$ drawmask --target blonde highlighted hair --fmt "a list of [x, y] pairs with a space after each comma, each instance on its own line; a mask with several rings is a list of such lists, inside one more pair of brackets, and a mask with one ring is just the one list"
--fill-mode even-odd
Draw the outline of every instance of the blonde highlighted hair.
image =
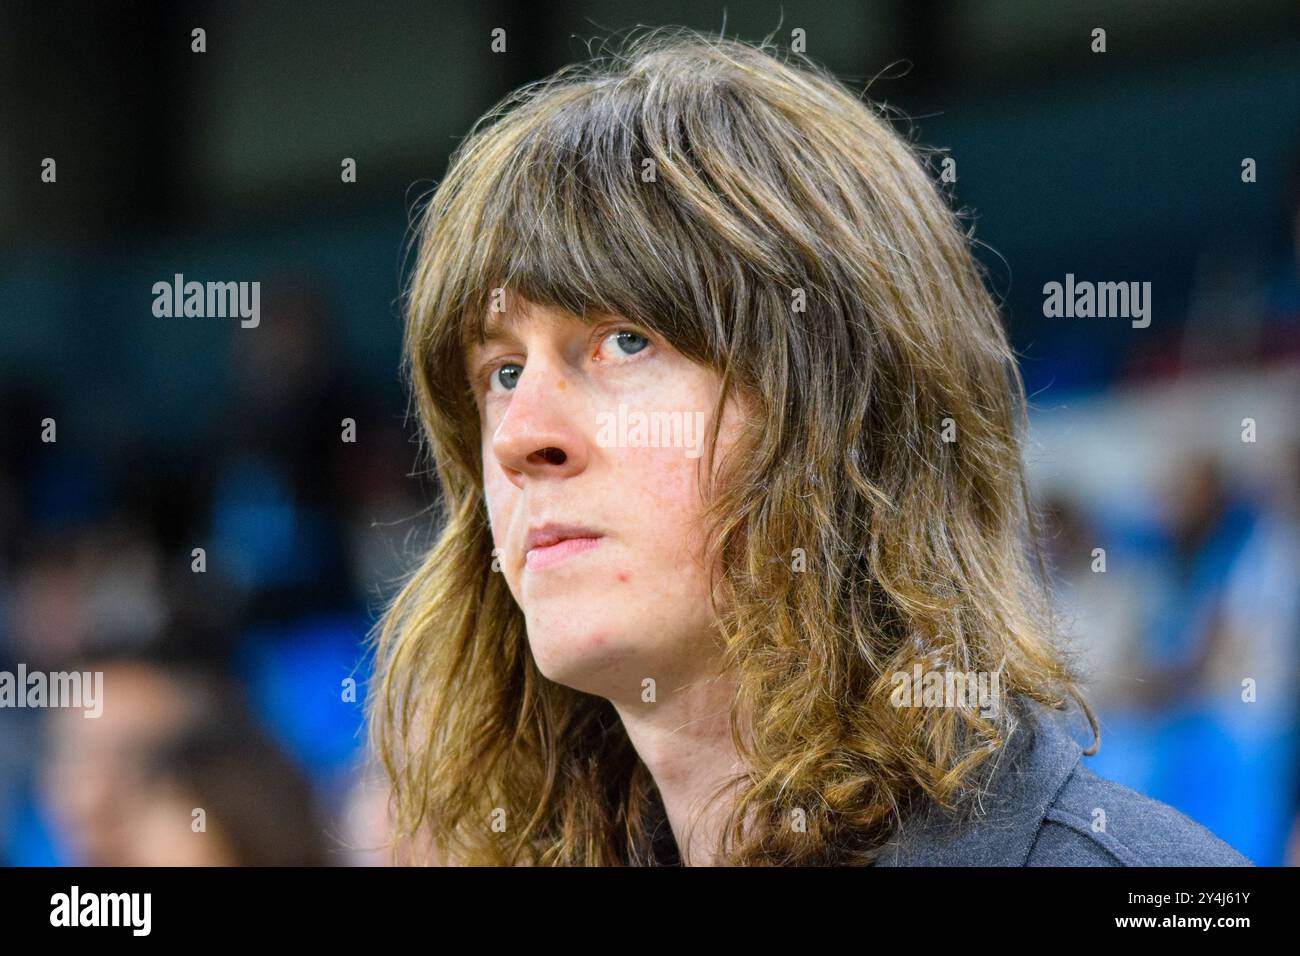
[[[979, 794], [1016, 719], [1013, 697], [1063, 708], [1074, 697], [1098, 729], [1055, 630], [1045, 567], [1019, 449], [1027, 405], [1016, 362], [963, 230], [927, 169], [927, 156], [822, 68], [772, 48], [673, 28], [636, 34], [622, 51], [566, 70], [508, 96], [462, 143], [418, 221], [418, 254], [406, 299], [406, 355], [412, 392], [441, 491], [438, 539], [396, 597], [376, 632], [376, 676], [369, 700], [373, 744], [390, 775], [399, 838], [444, 863], [538, 865], [655, 863], [654, 832], [665, 820], [657, 792], [609, 701], [545, 680], [531, 658], [522, 614], [493, 564], [482, 482], [479, 419], [462, 361], [468, 345], [481, 337], [495, 288], [581, 316], [615, 313], [643, 326], [720, 375], [719, 409], [733, 391], [752, 409], [744, 434], [706, 494], [710, 555], [720, 583], [717, 611], [726, 671], [737, 683], [731, 728], [749, 769], [725, 795], [731, 807], [720, 862], [740, 864], [871, 863], [909, 808], [929, 802], [959, 813]], [[927, 671], [998, 672], [1003, 700], [992, 714], [967, 707], [894, 707], [891, 676], [920, 666]], [[717, 413], [705, 462], [715, 459]]]

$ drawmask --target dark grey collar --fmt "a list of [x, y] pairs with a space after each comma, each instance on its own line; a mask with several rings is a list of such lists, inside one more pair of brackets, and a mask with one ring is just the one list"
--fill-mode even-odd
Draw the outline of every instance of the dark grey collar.
[[1079, 710], [1054, 711], [1034, 701], [1022, 701], [1015, 707], [1019, 720], [998, 760], [989, 787], [978, 804], [983, 813], [956, 822], [933, 811], [913, 814], [875, 863], [880, 866], [1024, 866], [1047, 812], [1081, 757], [1083, 747], [1072, 733], [1068, 722]]

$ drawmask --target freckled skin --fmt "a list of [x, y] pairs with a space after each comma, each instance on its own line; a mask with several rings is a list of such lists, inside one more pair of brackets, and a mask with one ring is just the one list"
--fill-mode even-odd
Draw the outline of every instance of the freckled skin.
[[[481, 416], [485, 495], [492, 532], [508, 587], [524, 613], [530, 648], [541, 672], [551, 680], [618, 702], [637, 703], [642, 679], [653, 677], [661, 687], [680, 686], [713, 673], [719, 651], [702, 554], [702, 508], [696, 478], [704, 459], [670, 447], [604, 447], [598, 440], [602, 414], [615, 415], [620, 403], [645, 412], [700, 411], [710, 417], [721, 381], [713, 370], [694, 363], [628, 321], [612, 317], [593, 326], [563, 312], [521, 302], [526, 308], [511, 314], [510, 338], [476, 350], [467, 358], [472, 372], [488, 364], [494, 368], [478, 395]], [[543, 521], [585, 525], [604, 533], [598, 547], [541, 570], [526, 567], [523, 543], [530, 524]], [[742, 422], [734, 403], [728, 406], [719, 440], [720, 456], [737, 439]], [[625, 354], [615, 334], [626, 329], [644, 335], [650, 344], [634, 354]], [[501, 366], [521, 366], [509, 387], [498, 380]], [[609, 593], [614, 583], [621, 584], [616, 600]]]

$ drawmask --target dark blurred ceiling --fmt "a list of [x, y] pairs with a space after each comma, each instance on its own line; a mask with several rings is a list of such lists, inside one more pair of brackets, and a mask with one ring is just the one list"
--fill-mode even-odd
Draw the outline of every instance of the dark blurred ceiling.
[[[859, 86], [879, 75], [870, 92], [920, 117], [970, 99], [1088, 84], [1101, 69], [1109, 76], [1156, 74], [1180, 63], [1295, 41], [1300, 13], [1295, 0], [1049, 2], [1018, 0], [714, 3], [691, 0], [588, 2], [318, 3], [85, 4], [21, 0], [0, 5], [0, 242], [103, 237], [170, 223], [243, 228], [327, 203], [334, 209], [357, 208], [412, 183], [428, 184], [441, 175], [449, 152], [478, 116], [508, 91], [583, 57], [603, 39], [639, 24], [679, 24], [754, 40], [770, 34], [785, 44], [796, 27], [806, 31], [809, 54]], [[358, 184], [342, 194], [335, 188], [343, 156], [359, 160]], [[1109, 50], [1103, 67], [1087, 48], [1094, 26], [1107, 29]], [[58, 160], [59, 189], [40, 189], [40, 162], [49, 155]], [[207, 53], [190, 52], [190, 31], [198, 25], [207, 31]], [[507, 53], [489, 50], [490, 32], [497, 26], [507, 29]]]

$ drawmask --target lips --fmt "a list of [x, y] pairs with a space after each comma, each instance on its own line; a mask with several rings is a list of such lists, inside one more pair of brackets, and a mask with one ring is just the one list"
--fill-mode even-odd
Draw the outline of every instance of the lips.
[[585, 526], [549, 523], [529, 529], [524, 546], [526, 566], [533, 569], [545, 567], [598, 546], [603, 536], [601, 532]]
[[524, 548], [525, 552], [538, 548], [546, 548], [568, 539], [581, 538], [585, 539], [602, 537], [602, 533], [592, 528], [576, 525], [565, 525], [554, 523], [547, 523], [529, 529], [525, 539]]

